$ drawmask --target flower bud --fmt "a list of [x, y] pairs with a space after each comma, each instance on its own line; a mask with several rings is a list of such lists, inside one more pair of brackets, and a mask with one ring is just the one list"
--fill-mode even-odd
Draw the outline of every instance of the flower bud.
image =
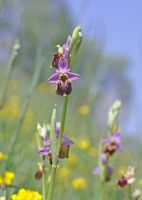
[[59, 154], [59, 158], [64, 159], [64, 158], [68, 158], [69, 152], [69, 147], [71, 146], [67, 145], [63, 145], [62, 143], [61, 148]]
[[72, 35], [72, 39], [70, 47], [70, 52], [78, 42], [79, 40], [80, 42], [80, 38], [82, 40], [81, 26], [78, 25], [74, 30]]
[[47, 136], [47, 125], [45, 124], [44, 123], [42, 127], [38, 122], [37, 127], [38, 134], [41, 138], [45, 139]]
[[13, 48], [16, 52], [17, 51], [21, 48], [20, 42], [19, 44], [19, 40], [15, 40]]
[[42, 171], [38, 170], [37, 170], [35, 174], [35, 178], [36, 180], [40, 180], [42, 176]]
[[115, 101], [111, 107], [110, 107], [108, 115], [108, 125], [111, 131], [113, 132], [115, 129], [115, 133], [117, 131], [118, 127], [117, 120], [119, 112], [120, 109], [122, 104], [121, 101], [117, 100], [118, 101]]

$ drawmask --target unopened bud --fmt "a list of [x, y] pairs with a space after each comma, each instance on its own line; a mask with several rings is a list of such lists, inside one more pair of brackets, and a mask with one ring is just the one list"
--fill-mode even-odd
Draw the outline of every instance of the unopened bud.
[[41, 138], [45, 139], [47, 135], [47, 131], [46, 126], [44, 123], [42, 127], [38, 122], [37, 127], [38, 134]]
[[15, 51], [18, 51], [21, 47], [18, 39], [16, 40], [15, 40], [13, 48]]
[[81, 27], [79, 24], [74, 30], [72, 35], [72, 39], [70, 47], [70, 52], [74, 47], [75, 46], [76, 46], [81, 39], [82, 41], [82, 36]]
[[121, 107], [122, 104], [121, 101], [117, 100], [118, 101], [115, 101], [111, 107], [110, 107], [108, 115], [108, 125], [109, 127], [112, 131], [113, 133], [113, 130], [118, 131], [115, 129], [118, 129], [117, 119], [118, 117], [119, 111]]
[[35, 178], [36, 180], [40, 180], [42, 176], [42, 171], [38, 170], [37, 170], [35, 174]]

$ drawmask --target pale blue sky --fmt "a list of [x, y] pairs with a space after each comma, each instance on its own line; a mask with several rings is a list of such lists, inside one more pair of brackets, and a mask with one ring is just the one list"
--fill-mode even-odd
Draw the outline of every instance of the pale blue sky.
[[94, 38], [97, 33], [97, 37], [104, 38], [104, 51], [107, 53], [114, 53], [122, 55], [127, 57], [130, 61], [130, 69], [128, 73], [132, 81], [134, 89], [134, 100], [132, 106], [132, 113], [131, 122], [129, 122], [130, 128], [130, 132], [135, 132], [141, 129], [142, 119], [141, 115], [142, 111], [142, 105], [141, 107], [142, 97], [142, 91], [141, 87], [142, 83], [142, 77], [141, 79], [142, 73], [142, 0], [81, 0], [73, 0], [68, 2], [73, 19], [74, 26], [78, 23], [82, 25], [84, 32]]

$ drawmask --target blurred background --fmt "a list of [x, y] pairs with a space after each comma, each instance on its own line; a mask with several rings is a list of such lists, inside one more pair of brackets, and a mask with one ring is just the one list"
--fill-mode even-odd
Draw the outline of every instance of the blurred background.
[[[71, 34], [73, 28], [79, 23], [82, 27], [84, 41], [77, 64], [76, 63], [77, 69], [83, 76], [82, 81], [91, 94], [86, 94], [86, 91], [80, 92], [88, 98], [93, 94], [95, 98], [99, 96], [99, 99], [94, 99], [94, 105], [99, 103], [101, 108], [97, 106], [93, 109], [99, 108], [99, 111], [95, 110], [93, 115], [97, 115], [97, 119], [103, 118], [102, 114], [114, 100], [117, 98], [121, 99], [124, 105], [123, 110], [125, 109], [123, 123], [125, 127], [125, 131], [132, 135], [141, 130], [141, 112], [142, 112], [140, 104], [141, 100], [141, 66], [141, 45], [142, 41], [141, 36], [142, 30], [141, 25], [141, 2], [138, 0], [134, 3], [127, 1], [114, 2], [110, 0], [109, 2], [101, 1], [87, 1], [83, 0], [61, 1], [13, 1], [1, 0], [0, 23], [1, 28], [0, 33], [0, 47], [1, 53], [0, 57], [1, 67], [3, 71], [6, 67], [14, 39], [19, 37], [22, 48], [19, 60], [15, 69], [16, 74], [32, 74], [34, 68], [33, 63], [34, 57], [39, 46], [44, 50], [44, 54], [47, 58], [44, 70], [46, 73], [40, 78], [43, 80], [47, 79], [49, 71], [50, 71], [48, 67], [51, 63], [52, 57], [52, 53], [56, 50], [55, 45], [59, 43], [63, 44], [68, 34]], [[14, 79], [19, 75], [15, 75]], [[87, 102], [79, 102], [82, 103], [89, 103]]]
[[[58, 96], [54, 93], [55, 87], [47, 84], [47, 78], [54, 72], [50, 67], [52, 62], [53, 54], [56, 50], [56, 45], [65, 43], [67, 37], [78, 24], [82, 26], [83, 42], [79, 54], [73, 66], [73, 71], [81, 75], [81, 79], [73, 84], [73, 92], [70, 97], [68, 114], [67, 119], [66, 130], [72, 138], [78, 138], [78, 142], [85, 139], [89, 142], [89, 148], [97, 148], [98, 138], [104, 135], [107, 128], [107, 117], [108, 109], [116, 99], [120, 99], [123, 105], [120, 114], [120, 128], [127, 150], [133, 150], [137, 144], [138, 149], [133, 154], [132, 163], [136, 161], [141, 149], [141, 129], [142, 120], [141, 116], [142, 110], [141, 104], [142, 98], [142, 92], [141, 87], [142, 81], [141, 77], [142, 71], [141, 65], [142, 35], [142, 28], [141, 24], [142, 14], [142, 2], [138, 0], [134, 2], [127, 0], [123, 1], [103, 0], [74, 0], [70, 1], [62, 0], [20, 0], [0, 0], [0, 83], [3, 88], [3, 82], [6, 75], [7, 67], [15, 39], [19, 39], [21, 46], [12, 74], [7, 95], [7, 100], [0, 114], [1, 150], [6, 151], [10, 136], [10, 133], [14, 130], [15, 124], [28, 89], [35, 70], [35, 63], [37, 52], [40, 50], [44, 61], [38, 84], [35, 90], [22, 127], [14, 155], [14, 164], [10, 164], [14, 170], [18, 171], [17, 185], [21, 179], [22, 185], [34, 186], [39, 189], [39, 185], [33, 184], [36, 165], [38, 158], [36, 151], [36, 140], [35, 135], [37, 122], [46, 123], [50, 121], [51, 113], [54, 104], [57, 103], [58, 107], [58, 119], [60, 119], [62, 102], [62, 97]], [[92, 157], [88, 158], [89, 156], [73, 149], [74, 154], [90, 163]], [[35, 158], [35, 166], [28, 162], [29, 158], [33, 155]], [[30, 169], [32, 171], [30, 182], [25, 178]], [[126, 151], [125, 162], [132, 160]], [[19, 167], [22, 158], [26, 161], [25, 165]], [[87, 177], [90, 172], [85, 168], [85, 174]], [[75, 159], [73, 165], [76, 166], [77, 158]], [[75, 167], [77, 174], [80, 167]], [[72, 199], [80, 199], [81, 197], [76, 196]], [[19, 161], [18, 156], [21, 151], [21, 157]], [[96, 161], [90, 166], [90, 171]], [[24, 169], [26, 164], [28, 170]], [[77, 141], [74, 145], [78, 145]]]

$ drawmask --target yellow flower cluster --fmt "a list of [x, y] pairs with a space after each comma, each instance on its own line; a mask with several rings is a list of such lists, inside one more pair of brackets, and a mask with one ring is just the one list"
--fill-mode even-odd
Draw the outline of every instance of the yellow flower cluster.
[[75, 188], [77, 190], [82, 190], [86, 188], [87, 187], [87, 183], [85, 179], [86, 178], [81, 177], [77, 178], [71, 181], [73, 182], [71, 183], [73, 188]]
[[13, 194], [12, 196], [12, 200], [42, 200], [42, 195], [35, 191], [29, 190], [23, 188], [19, 190], [18, 193], [19, 194]]
[[60, 180], [66, 179], [70, 176], [70, 172], [69, 168], [65, 167], [61, 167], [59, 171], [59, 176]]
[[6, 171], [3, 175], [0, 175], [0, 185], [5, 184], [7, 185], [11, 185], [13, 180], [15, 176], [15, 174], [14, 173], [10, 171]]
[[26, 116], [25, 114], [25, 118], [23, 124], [24, 124], [23, 127], [25, 125], [26, 126], [30, 124], [34, 121], [34, 116], [33, 112], [31, 108], [30, 107], [27, 111]]
[[81, 105], [78, 109], [79, 114], [80, 114], [85, 116], [90, 114], [90, 106], [88, 105]]
[[2, 152], [0, 150], [0, 161], [5, 160], [7, 160], [8, 156]]
[[76, 154], [72, 154], [70, 155], [68, 160], [69, 164], [73, 165], [73, 166], [77, 164], [78, 160], [78, 158]]
[[[4, 105], [0, 113], [0, 118], [2, 118], [8, 120], [8, 119], [13, 120], [17, 119], [18, 115], [19, 117], [20, 109], [20, 98], [17, 96], [11, 96]], [[30, 124], [33, 123], [34, 119], [34, 115], [32, 110], [33, 109], [29, 108], [26, 113], [22, 127], [22, 130], [24, 127], [24, 129], [28, 127], [29, 127]]]
[[78, 142], [78, 147], [83, 150], [85, 150], [89, 148], [90, 146], [90, 140], [88, 139], [83, 139]]
[[16, 119], [18, 116], [20, 111], [19, 102], [20, 100], [18, 96], [11, 96], [7, 102], [5, 104], [2, 109], [0, 113], [0, 117], [8, 119]]

